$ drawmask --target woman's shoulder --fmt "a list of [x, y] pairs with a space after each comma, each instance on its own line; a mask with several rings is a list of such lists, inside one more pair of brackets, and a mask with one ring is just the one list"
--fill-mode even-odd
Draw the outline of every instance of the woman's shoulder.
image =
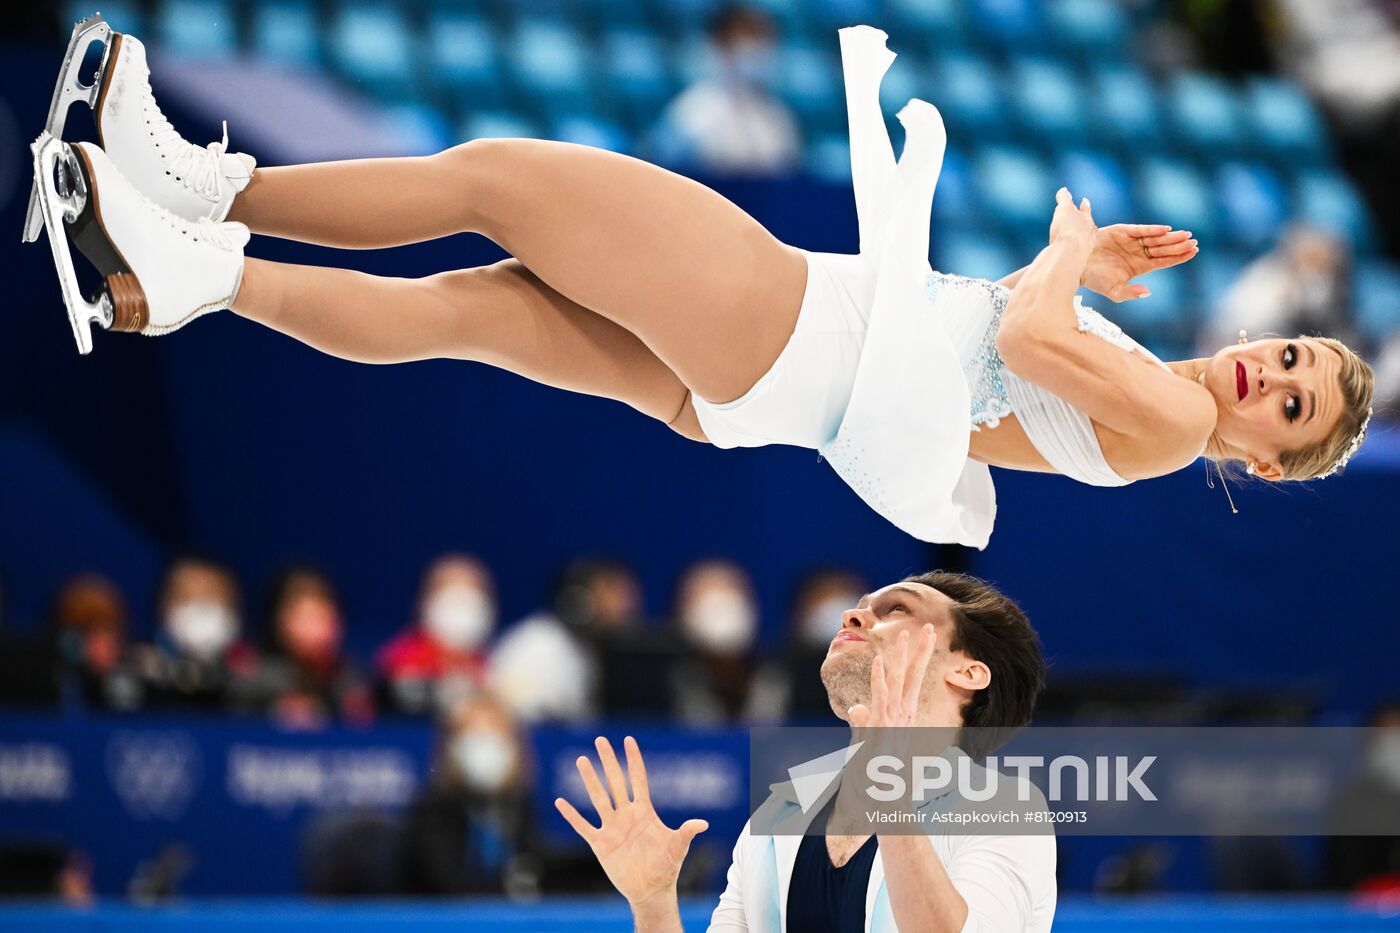
[[1164, 399], [1157, 416], [1139, 432], [1126, 434], [1100, 428], [1100, 442], [1116, 472], [1126, 479], [1135, 481], [1169, 474], [1190, 465], [1204, 453], [1215, 426], [1215, 405], [1207, 391], [1183, 379], [1169, 399]]

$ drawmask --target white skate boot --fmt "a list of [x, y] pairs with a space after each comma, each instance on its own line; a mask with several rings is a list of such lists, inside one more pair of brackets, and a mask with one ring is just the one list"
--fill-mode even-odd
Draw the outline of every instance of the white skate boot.
[[[90, 143], [67, 144], [45, 133], [33, 145], [41, 216], [48, 233], [75, 336], [81, 353], [91, 350], [91, 325], [154, 336], [169, 333], [198, 317], [230, 306], [242, 281], [243, 251], [250, 231], [240, 223], [182, 219], [149, 200], [128, 181], [99, 147]], [[68, 235], [97, 269], [105, 284], [91, 301], [82, 298], [68, 245]]]
[[156, 204], [189, 221], [204, 217], [220, 222], [227, 216], [236, 195], [248, 185], [256, 163], [249, 154], [227, 153], [227, 124], [222, 139], [203, 148], [187, 142], [171, 125], [156, 104], [150, 84], [144, 44], [129, 34], [115, 34], [103, 69], [94, 115], [102, 148], [131, 183]]
[[[227, 137], [202, 149], [186, 142], [168, 123], [156, 104], [150, 88], [144, 46], [132, 36], [113, 32], [100, 13], [76, 23], [52, 98], [44, 134], [62, 139], [70, 105], [81, 102], [92, 108], [102, 144], [121, 170], [148, 198], [190, 221], [204, 216], [218, 221], [226, 217], [235, 195], [248, 184], [256, 162], [249, 155], [226, 153]], [[35, 178], [22, 239], [27, 243], [37, 239], [42, 223], [39, 206], [39, 180]], [[78, 73], [90, 43], [102, 42], [103, 54], [92, 84], [83, 84]]]

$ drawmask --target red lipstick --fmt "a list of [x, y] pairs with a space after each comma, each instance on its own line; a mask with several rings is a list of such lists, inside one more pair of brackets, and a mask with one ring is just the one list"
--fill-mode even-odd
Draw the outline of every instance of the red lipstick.
[[1246, 370], [1242, 362], [1236, 362], [1236, 376], [1238, 400], [1243, 400], [1248, 394], [1249, 390]]

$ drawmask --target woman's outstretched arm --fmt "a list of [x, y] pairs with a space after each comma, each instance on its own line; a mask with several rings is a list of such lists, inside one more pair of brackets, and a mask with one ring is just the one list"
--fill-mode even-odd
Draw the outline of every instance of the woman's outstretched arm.
[[1087, 201], [1077, 209], [1067, 191], [1061, 188], [1050, 243], [1021, 275], [1008, 303], [998, 335], [998, 349], [1011, 371], [1052, 391], [1104, 427], [1128, 438], [1151, 438], [1165, 460], [1179, 452], [1183, 464], [1197, 455], [1214, 424], [1215, 406], [1207, 391], [1143, 359], [1079, 330], [1073, 299], [1093, 248], [1096, 234]]

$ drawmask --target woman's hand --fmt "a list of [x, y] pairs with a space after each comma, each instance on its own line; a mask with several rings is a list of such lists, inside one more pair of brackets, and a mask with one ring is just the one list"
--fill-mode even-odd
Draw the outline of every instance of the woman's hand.
[[674, 831], [660, 821], [650, 800], [646, 770], [636, 741], [629, 735], [624, 743], [633, 794], [629, 801], [626, 777], [609, 742], [601, 736], [595, 742], [608, 786], [605, 790], [589, 758], [581, 756], [575, 762], [589, 797], [600, 818], [601, 827], [594, 827], [564, 798], [556, 798], [554, 806], [588, 844], [611, 882], [639, 915], [652, 903], [659, 902], [673, 903], [678, 874], [694, 837], [709, 828], [705, 820], [691, 819]]
[[1089, 199], [1085, 198], [1077, 208], [1067, 188], [1061, 187], [1056, 194], [1056, 208], [1052, 220], [1049, 237], [1051, 243], [1067, 243], [1086, 261], [1094, 249], [1097, 229], [1092, 217]]
[[1081, 285], [1116, 302], [1149, 296], [1150, 291], [1146, 286], [1129, 284], [1132, 279], [1149, 272], [1183, 263], [1197, 255], [1199, 248], [1190, 231], [1174, 230], [1168, 225], [1115, 224], [1097, 230], [1093, 249], [1081, 277]]

